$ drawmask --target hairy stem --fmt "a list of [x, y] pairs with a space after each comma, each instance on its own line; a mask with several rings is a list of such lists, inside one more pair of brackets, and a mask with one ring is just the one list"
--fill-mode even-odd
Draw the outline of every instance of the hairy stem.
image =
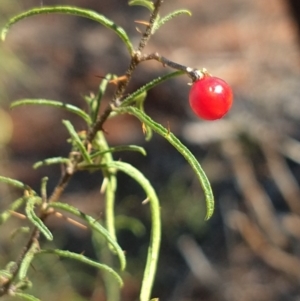
[[138, 51], [141, 52], [145, 47], [151, 36], [153, 29], [154, 26], [158, 16], [159, 10], [163, 2], [163, 0], [157, 0], [155, 4], [154, 5], [154, 9], [150, 17], [149, 23], [147, 27], [139, 44]]

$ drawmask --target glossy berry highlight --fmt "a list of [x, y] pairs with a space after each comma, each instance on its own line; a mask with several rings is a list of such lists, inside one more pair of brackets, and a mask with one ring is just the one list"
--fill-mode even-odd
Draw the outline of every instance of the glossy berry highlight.
[[233, 95], [231, 87], [223, 80], [219, 78], [207, 75], [200, 79], [195, 81], [192, 85], [189, 95], [189, 99], [190, 105], [195, 114], [199, 117], [206, 120], [214, 120], [222, 118], [229, 110], [231, 108], [233, 100]]

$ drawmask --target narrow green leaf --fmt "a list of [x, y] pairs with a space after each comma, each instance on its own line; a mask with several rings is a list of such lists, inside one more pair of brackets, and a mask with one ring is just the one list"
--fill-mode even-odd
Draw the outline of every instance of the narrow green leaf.
[[[145, 112], [144, 108], [144, 104], [147, 94], [147, 93], [145, 90], [143, 93], [138, 96], [135, 100], [136, 105], [138, 109], [139, 109], [143, 112]], [[143, 127], [142, 127], [144, 135], [145, 135], [145, 139], [146, 141], [150, 141], [153, 135], [153, 132], [151, 128], [147, 124], [143, 124]]]
[[107, 272], [111, 275], [116, 279], [120, 286], [120, 287], [123, 286], [123, 282], [120, 276], [113, 269], [106, 265], [102, 264], [99, 263], [81, 254], [73, 253], [73, 252], [56, 249], [52, 250], [51, 249], [48, 249], [44, 250], [40, 250], [38, 254], [54, 254], [59, 256], [60, 257], [68, 258], [71, 259], [76, 260], [89, 265], [97, 268], [103, 271]]
[[91, 119], [88, 114], [79, 108], [73, 105], [64, 103], [59, 101], [43, 99], [23, 99], [21, 100], [15, 101], [11, 104], [10, 108], [12, 109], [20, 106], [27, 105], [42, 105], [49, 106], [57, 108], [64, 109], [79, 116], [84, 120], [85, 120], [88, 125], [91, 125]]
[[34, 169], [36, 169], [43, 166], [47, 166], [55, 164], [67, 164], [71, 161], [70, 160], [69, 158], [58, 157], [54, 157], [56, 158], [52, 158], [46, 159], [42, 161], [36, 162], [33, 166]]
[[90, 216], [82, 212], [76, 208], [68, 204], [57, 202], [55, 203], [50, 203], [47, 208], [50, 208], [59, 209], [70, 213], [80, 218], [85, 221], [86, 221], [90, 228], [98, 232], [105, 238], [107, 242], [111, 244], [119, 258], [120, 262], [121, 270], [123, 270], [124, 269], [126, 265], [126, 261], [125, 256], [123, 251], [116, 241], [117, 240], [113, 239], [109, 233], [97, 220]]
[[10, 263], [9, 261], [5, 267], [5, 270], [9, 272], [9, 273], [13, 273], [16, 269], [17, 267], [17, 263], [13, 261], [10, 261]]
[[97, 22], [108, 28], [112, 30], [119, 36], [126, 46], [130, 54], [134, 53], [133, 52], [133, 47], [130, 41], [128, 36], [123, 28], [115, 24], [115, 23], [104, 16], [96, 12], [91, 10], [68, 6], [50, 6], [48, 7], [34, 8], [18, 15], [10, 19], [9, 21], [2, 30], [1, 35], [1, 39], [4, 41], [6, 37], [7, 33], [11, 26], [21, 20], [31, 16], [43, 14], [57, 13], [74, 15], [87, 18]]
[[16, 210], [24, 204], [26, 200], [26, 197], [22, 197], [16, 200], [11, 204], [7, 210], [3, 211], [0, 215], [0, 225], [1, 225], [9, 219], [11, 215], [11, 212]]
[[18, 292], [14, 292], [13, 295], [16, 297], [20, 298], [24, 300], [31, 301], [41, 301], [41, 300], [29, 294], [25, 293]]
[[31, 192], [31, 188], [27, 185], [21, 182], [11, 178], [0, 176], [0, 182], [2, 182], [10, 185], [23, 190], [30, 190]]
[[28, 198], [25, 209], [26, 214], [28, 218], [39, 230], [46, 238], [48, 240], [53, 240], [53, 235], [43, 222], [35, 213], [34, 208], [36, 204], [41, 204], [42, 201], [40, 197], [31, 197], [29, 198]]
[[[92, 238], [93, 248], [96, 252], [97, 261], [100, 262], [104, 262], [108, 265], [112, 265], [113, 263], [113, 258], [112, 258], [108, 248], [104, 247], [106, 246], [106, 242], [100, 234], [94, 231], [92, 233]], [[120, 289], [119, 284], [114, 281], [109, 273], [101, 273], [102, 278], [105, 291], [106, 299], [108, 301], [121, 301], [120, 296]]]
[[97, 95], [94, 97], [90, 98], [90, 100], [88, 103], [90, 108], [90, 112], [91, 118], [93, 123], [96, 122], [97, 117], [98, 117], [100, 105], [101, 105], [101, 102], [107, 88], [109, 82], [113, 77], [114, 79], [114, 75], [110, 74], [107, 74], [104, 79], [100, 82]]
[[152, 1], [144, 0], [132, 0], [127, 3], [131, 6], [141, 6], [146, 7], [151, 13], [154, 9], [154, 5]]
[[[115, 200], [117, 185], [116, 170], [106, 168], [102, 168], [103, 178], [103, 183], [101, 187], [101, 192], [105, 194], [105, 222], [107, 230], [112, 238], [117, 241], [115, 225]], [[103, 261], [109, 263], [113, 262], [110, 253], [109, 255], [109, 250], [114, 251], [113, 246], [109, 244], [109, 248], [103, 248], [104, 243], [106, 243], [101, 235], [93, 230], [92, 237], [94, 248], [97, 252], [97, 257], [99, 261]], [[105, 287], [107, 300], [114, 301], [120, 301], [120, 291], [111, 280], [110, 275], [103, 274], [103, 282]], [[104, 134], [103, 131], [99, 131], [96, 136], [93, 142], [94, 148], [103, 151], [107, 151], [109, 147]], [[113, 161], [113, 157], [111, 152], [107, 152], [98, 158], [95, 158], [94, 162], [105, 163]]]
[[116, 108], [115, 110], [120, 113], [126, 113], [131, 114], [138, 118], [142, 122], [146, 124], [154, 130], [157, 133], [163, 137], [180, 152], [190, 165], [196, 174], [199, 180], [204, 192], [206, 200], [207, 211], [206, 216], [206, 220], [212, 216], [214, 209], [214, 199], [212, 190], [208, 179], [200, 164], [194, 156], [189, 150], [188, 148], [184, 146], [178, 138], [167, 129], [160, 124], [151, 119], [150, 117], [142, 112], [138, 109], [130, 106], [125, 108]]
[[124, 107], [136, 102], [136, 100], [138, 100], [140, 95], [142, 95], [157, 85], [161, 84], [162, 83], [167, 80], [180, 75], [182, 75], [185, 73], [182, 71], [176, 71], [174, 72], [173, 72], [163, 76], [157, 78], [148, 83], [137, 90], [124, 99], [121, 104], [121, 107]]
[[42, 201], [45, 202], [47, 201], [47, 187], [48, 179], [50, 178], [46, 177], [43, 177], [41, 181], [41, 193]]
[[[107, 229], [113, 239], [117, 240], [116, 236], [115, 221], [115, 198], [117, 186], [116, 170], [112, 170], [104, 169], [102, 167], [102, 171], [104, 179], [103, 181], [105, 190], [105, 217], [106, 217], [105, 221]], [[102, 131], [97, 133], [96, 138], [94, 141], [96, 148], [100, 150], [105, 152], [101, 157], [101, 163], [108, 163], [113, 161], [112, 153], [108, 151], [109, 147], [105, 137]]]
[[119, 146], [108, 148], [107, 150], [103, 150], [95, 152], [96, 153], [91, 154], [91, 159], [98, 158], [96, 157], [102, 156], [107, 153], [112, 153], [126, 151], [133, 151], [138, 152], [145, 156], [146, 156], [146, 152], [144, 148], [139, 146], [133, 145], [121, 145], [123, 146]]
[[106, 219], [106, 226], [111, 236], [116, 240], [117, 240], [115, 227], [115, 209], [114, 211], [115, 203], [115, 198], [117, 186], [117, 180], [114, 172], [105, 171], [104, 174], [107, 180], [106, 188], [105, 193], [106, 209], [105, 207]]
[[21, 280], [23, 280], [26, 276], [31, 263], [34, 258], [34, 256], [39, 250], [39, 245], [38, 241], [34, 241], [29, 249], [25, 255], [22, 260], [18, 274], [18, 278]]
[[5, 280], [10, 280], [12, 277], [12, 273], [6, 270], [0, 270], [0, 276], [2, 281], [5, 282], [7, 281]]
[[145, 91], [142, 91], [144, 92], [139, 94], [139, 96], [138, 94], [134, 100], [137, 104], [143, 104], [147, 96], [147, 92]]
[[156, 272], [159, 253], [161, 237], [161, 226], [160, 207], [158, 198], [152, 186], [148, 180], [141, 172], [128, 163], [114, 161], [107, 164], [107, 168], [115, 168], [125, 173], [136, 181], [142, 187], [146, 194], [149, 201], [151, 212], [151, 220], [152, 226], [151, 231], [150, 244], [148, 250], [147, 260], [143, 278], [142, 286], [140, 296], [140, 300], [149, 300]]
[[72, 124], [68, 120], [64, 120], [61, 122], [63, 122], [72, 138], [72, 139], [80, 152], [83, 158], [86, 162], [90, 163], [92, 162], [90, 157], [87, 151], [78, 134], [75, 130]]
[[173, 12], [172, 12], [164, 17], [160, 19], [159, 20], [155, 25], [154, 32], [160, 28], [163, 25], [167, 22], [180, 15], [185, 14], [189, 15], [190, 16], [192, 15], [190, 11], [189, 10], [181, 9], [182, 10], [177, 10]]

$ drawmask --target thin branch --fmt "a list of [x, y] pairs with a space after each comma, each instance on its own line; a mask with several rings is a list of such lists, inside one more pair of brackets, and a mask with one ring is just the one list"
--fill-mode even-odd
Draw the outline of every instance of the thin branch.
[[49, 203], [58, 201], [60, 198], [64, 190], [70, 181], [75, 171], [74, 169], [74, 172], [70, 173], [66, 172], [63, 174], [62, 175], [59, 181], [59, 182], [55, 188], [53, 192], [49, 198], [48, 201]]
[[167, 66], [173, 69], [177, 70], [182, 71], [188, 75], [192, 80], [193, 82], [200, 79], [204, 77], [204, 75], [209, 73], [204, 69], [200, 70], [193, 68], [185, 66], [186, 65], [179, 64], [170, 60], [163, 56], [162, 56], [157, 52], [149, 54], [143, 55], [140, 57], [140, 61], [156, 60], [156, 61], [160, 62], [163, 66]]
[[163, 2], [163, 0], [157, 0], [155, 4], [154, 5], [154, 9], [150, 17], [149, 24], [146, 28], [145, 32], [139, 44], [138, 51], [141, 52], [145, 47], [151, 36], [156, 19], [157, 19], [160, 8]]

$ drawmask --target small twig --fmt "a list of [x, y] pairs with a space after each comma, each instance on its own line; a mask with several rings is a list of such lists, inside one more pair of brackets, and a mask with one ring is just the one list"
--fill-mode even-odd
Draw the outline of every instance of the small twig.
[[172, 61], [162, 56], [157, 52], [154, 53], [146, 55], [142, 55], [140, 58], [140, 62], [141, 61], [155, 60], [163, 64], [163, 66], [167, 66], [173, 69], [185, 72], [192, 80], [193, 82], [198, 80], [202, 78], [209, 73], [204, 69], [200, 70], [182, 65]]
[[154, 5], [154, 9], [150, 17], [149, 23], [141, 40], [139, 44], [138, 51], [140, 52], [144, 49], [152, 34], [153, 28], [153, 27], [158, 16], [159, 11], [161, 6], [163, 2], [163, 0], [157, 0]]
[[[64, 171], [57, 185], [48, 200], [49, 203], [58, 201], [60, 198], [64, 190], [68, 184], [72, 177], [76, 169], [73, 167], [72, 173], [67, 172], [67, 170]], [[81, 157], [76, 160], [81, 160]]]

